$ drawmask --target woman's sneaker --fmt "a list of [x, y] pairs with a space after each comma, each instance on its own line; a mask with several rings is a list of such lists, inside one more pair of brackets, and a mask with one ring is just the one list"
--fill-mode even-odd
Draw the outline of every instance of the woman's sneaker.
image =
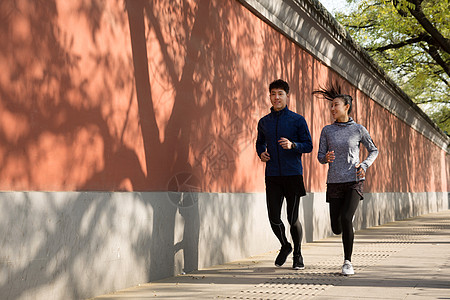
[[301, 270], [305, 269], [302, 256], [301, 255], [297, 255], [293, 257], [293, 269], [297, 270]]
[[354, 274], [354, 270], [352, 265], [350, 261], [349, 260], [345, 260], [343, 266], [342, 265], [342, 270], [341, 274], [344, 275], [352, 275]]
[[275, 265], [278, 267], [281, 267], [285, 262], [288, 256], [292, 251], [293, 250], [291, 244], [288, 243], [288, 244], [283, 245], [275, 261]]

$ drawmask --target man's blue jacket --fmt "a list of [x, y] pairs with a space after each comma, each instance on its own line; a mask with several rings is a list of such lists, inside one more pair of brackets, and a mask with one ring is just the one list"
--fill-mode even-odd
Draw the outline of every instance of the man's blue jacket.
[[[270, 160], [266, 162], [265, 176], [280, 176], [303, 175], [302, 160], [301, 162], [302, 153], [310, 153], [313, 147], [310, 133], [305, 118], [300, 115], [289, 110], [286, 106], [282, 111], [274, 111], [272, 106], [270, 113], [259, 120], [258, 125], [258, 133], [256, 143], [256, 150], [259, 157], [267, 149], [270, 156]], [[295, 148], [291, 149], [283, 149], [278, 142], [281, 137], [287, 138], [291, 142], [295, 143]]]

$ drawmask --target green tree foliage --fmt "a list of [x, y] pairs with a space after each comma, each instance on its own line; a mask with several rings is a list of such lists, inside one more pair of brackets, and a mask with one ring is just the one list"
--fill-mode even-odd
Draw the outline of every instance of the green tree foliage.
[[374, 59], [388, 74], [438, 125], [445, 133], [450, 134], [450, 11], [449, 0], [346, 0], [354, 9], [348, 13], [336, 13], [336, 19], [343, 24], [357, 42], [365, 48]]

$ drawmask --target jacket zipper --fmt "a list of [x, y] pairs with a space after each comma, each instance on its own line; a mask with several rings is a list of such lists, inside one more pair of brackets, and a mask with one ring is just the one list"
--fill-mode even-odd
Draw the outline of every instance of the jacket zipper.
[[277, 113], [276, 130], [276, 141], [277, 157], [279, 169], [279, 176], [281, 176], [281, 166], [279, 154], [279, 150], [278, 137], [278, 124], [280, 112]]

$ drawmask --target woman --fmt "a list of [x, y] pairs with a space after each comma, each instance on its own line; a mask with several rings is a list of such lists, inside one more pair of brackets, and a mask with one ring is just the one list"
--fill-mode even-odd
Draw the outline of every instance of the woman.
[[[378, 155], [378, 151], [365, 127], [354, 122], [349, 115], [352, 110], [352, 96], [341, 94], [340, 87], [331, 86], [330, 88], [314, 91], [313, 94], [319, 94], [331, 102], [330, 110], [335, 122], [324, 127], [321, 132], [318, 157], [320, 163], [329, 165], [327, 179], [327, 185], [326, 200], [329, 204], [332, 230], [335, 234], [342, 234], [342, 239], [344, 251], [344, 263], [342, 269], [342, 275], [350, 275], [354, 274], [351, 258], [354, 238], [353, 220], [359, 201], [363, 199], [363, 184], [367, 168], [372, 164]], [[365, 160], [359, 161], [360, 142], [364, 145], [369, 153]]]

